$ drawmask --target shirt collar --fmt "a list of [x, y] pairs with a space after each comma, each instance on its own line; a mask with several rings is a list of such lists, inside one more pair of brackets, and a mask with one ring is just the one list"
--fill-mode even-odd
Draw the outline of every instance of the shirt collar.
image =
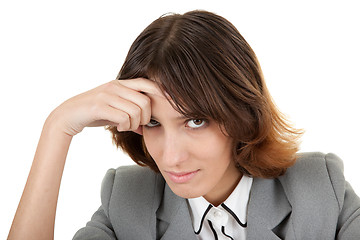
[[[234, 190], [229, 197], [225, 200], [223, 204], [225, 204], [239, 219], [242, 223], [246, 223], [247, 209], [250, 191], [252, 186], [253, 178], [243, 175], [241, 179]], [[205, 198], [201, 196], [202, 197], [188, 199], [189, 206], [190, 210], [190, 214], [192, 218], [192, 221], [195, 232], [201, 231], [200, 227], [202, 226], [202, 220], [204, 216], [209, 210], [209, 205], [211, 205]], [[220, 204], [218, 207], [222, 208]]]

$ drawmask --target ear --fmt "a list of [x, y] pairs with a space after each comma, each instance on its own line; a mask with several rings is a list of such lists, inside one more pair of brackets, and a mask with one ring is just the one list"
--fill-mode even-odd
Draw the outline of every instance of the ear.
[[143, 131], [142, 126], [141, 124], [137, 129], [132, 132], [134, 132], [140, 135], [143, 135]]

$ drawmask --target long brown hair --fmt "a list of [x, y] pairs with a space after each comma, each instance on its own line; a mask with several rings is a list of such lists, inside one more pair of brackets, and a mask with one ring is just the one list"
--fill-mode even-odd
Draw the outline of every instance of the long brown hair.
[[[174, 14], [163, 16], [151, 23], [138, 37], [134, 42], [118, 75], [117, 79], [128, 79], [140, 77], [155, 79], [161, 89], [170, 95], [174, 108], [187, 117], [204, 118], [210, 118], [219, 124], [227, 135], [233, 139], [233, 157], [242, 173], [258, 177], [276, 177], [283, 174], [287, 168], [294, 164], [298, 147], [298, 139], [302, 132], [292, 128], [274, 104], [266, 86], [261, 69], [255, 54], [249, 45], [233, 25], [221, 16], [205, 11], [192, 11], [182, 15]], [[109, 127], [116, 145], [124, 150], [137, 164], [149, 166], [153, 170], [158, 171], [156, 164], [147, 151], [141, 135], [131, 132], [118, 132], [115, 127]]]

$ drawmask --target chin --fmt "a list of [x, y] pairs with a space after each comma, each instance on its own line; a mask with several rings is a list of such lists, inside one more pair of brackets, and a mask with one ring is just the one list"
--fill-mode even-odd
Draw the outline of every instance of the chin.
[[186, 189], [181, 187], [177, 187], [169, 185], [170, 189], [178, 196], [182, 198], [188, 199], [192, 198], [196, 198], [204, 195], [206, 194], [202, 191], [196, 191], [193, 187], [189, 187], [192, 189]]

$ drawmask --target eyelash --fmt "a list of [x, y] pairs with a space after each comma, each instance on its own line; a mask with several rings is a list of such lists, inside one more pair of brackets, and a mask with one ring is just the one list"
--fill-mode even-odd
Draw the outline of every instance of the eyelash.
[[[185, 127], [190, 128], [188, 129], [195, 130], [200, 129], [206, 127], [207, 123], [208, 125], [208, 120], [206, 119], [187, 119], [185, 122]], [[144, 126], [148, 128], [153, 128], [161, 126], [159, 125], [161, 124], [157, 121], [153, 119], [151, 119], [149, 123], [145, 125]], [[204, 124], [198, 127], [192, 127], [188, 126], [188, 123], [191, 121], [196, 121], [194, 120], [200, 121], [198, 120], [202, 121], [201, 124]], [[152, 126], [149, 126], [149, 124], [152, 124]]]
[[[189, 127], [189, 128], [194, 130], [200, 128], [204, 127], [208, 122], [204, 119], [189, 119], [191, 120], [187, 120], [186, 123], [186, 127]], [[191, 127], [188, 125], [191, 121], [201, 121], [201, 125], [199, 126], [195, 124], [197, 126], [195, 127]]]
[[[153, 128], [158, 126], [161, 124], [159, 122], [153, 119], [151, 119], [149, 123], [145, 125], [144, 126], [148, 128]], [[153, 126], [149, 126], [149, 124], [157, 124]], [[152, 123], [153, 120], [155, 123]]]

